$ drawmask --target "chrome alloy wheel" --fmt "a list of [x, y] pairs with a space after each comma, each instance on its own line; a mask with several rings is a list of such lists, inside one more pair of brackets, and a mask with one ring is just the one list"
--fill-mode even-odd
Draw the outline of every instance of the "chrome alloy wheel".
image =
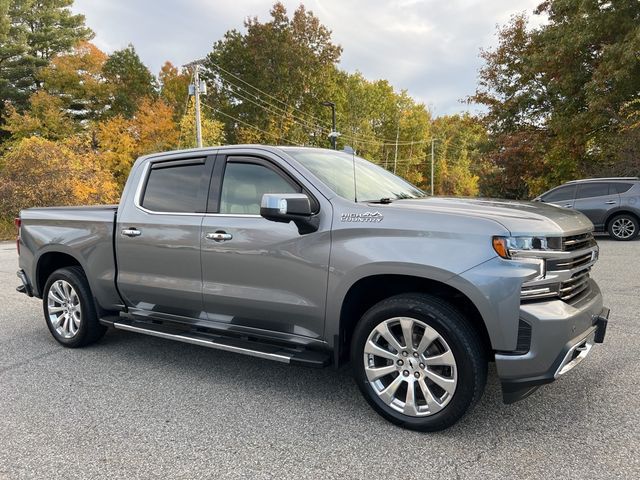
[[630, 238], [635, 232], [635, 226], [633, 222], [628, 218], [622, 217], [614, 220], [611, 226], [613, 234], [618, 238], [625, 239]]
[[47, 298], [47, 309], [49, 320], [52, 326], [59, 335], [65, 339], [69, 339], [75, 336], [79, 330], [82, 319], [80, 300], [76, 292], [69, 282], [62, 280], [57, 280], [50, 287]]
[[369, 384], [383, 402], [395, 410], [408, 416], [421, 417], [432, 415], [440, 411], [452, 400], [457, 384], [457, 369], [455, 357], [446, 341], [434, 328], [419, 320], [406, 317], [396, 317], [381, 322], [370, 334], [364, 347], [364, 367]]

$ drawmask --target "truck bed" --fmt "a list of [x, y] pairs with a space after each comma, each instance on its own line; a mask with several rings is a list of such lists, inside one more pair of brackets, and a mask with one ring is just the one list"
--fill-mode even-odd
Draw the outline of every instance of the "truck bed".
[[84, 270], [93, 292], [101, 305], [117, 307], [121, 302], [115, 284], [116, 266], [113, 245], [113, 237], [118, 205], [101, 205], [97, 206], [52, 207], [24, 209], [20, 215], [22, 221], [20, 266], [32, 281], [34, 294], [40, 297], [43, 284], [44, 273], [55, 267], [56, 259], [63, 255], [71, 256]]

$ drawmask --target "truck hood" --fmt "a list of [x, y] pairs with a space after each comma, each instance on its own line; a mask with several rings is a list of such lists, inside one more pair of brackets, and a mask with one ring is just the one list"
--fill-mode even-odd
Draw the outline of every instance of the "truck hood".
[[420, 211], [490, 219], [502, 225], [513, 235], [572, 235], [593, 230], [593, 225], [588, 218], [578, 211], [538, 202], [475, 198], [427, 197], [429, 198], [398, 200], [389, 205], [399, 209], [408, 209]]

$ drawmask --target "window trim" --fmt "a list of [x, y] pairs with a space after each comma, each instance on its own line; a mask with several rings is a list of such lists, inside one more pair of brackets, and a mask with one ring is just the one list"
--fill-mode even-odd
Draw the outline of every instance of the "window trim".
[[[148, 214], [157, 215], [190, 216], [203, 216], [205, 212], [207, 192], [207, 188], [210, 182], [212, 169], [214, 168], [215, 155], [204, 155], [206, 156], [192, 158], [151, 160], [145, 166], [140, 179], [134, 198], [134, 204], [136, 208]], [[152, 210], [143, 206], [144, 195], [145, 195], [151, 171], [185, 165], [199, 165], [201, 164], [205, 166], [204, 171], [201, 176], [197, 201], [200, 212], [172, 212]]]
[[[235, 153], [221, 153], [217, 156], [208, 193], [207, 207], [206, 216], [221, 216], [251, 218], [262, 218], [261, 215], [251, 214], [219, 213], [221, 202], [222, 190], [227, 163], [235, 163], [260, 165], [274, 172], [280, 176], [293, 187], [308, 196], [312, 207], [312, 214], [315, 215], [319, 213], [320, 209], [320, 204], [314, 195], [303, 185], [298, 181], [286, 170], [271, 160], [263, 157], [249, 154]], [[215, 188], [217, 192], [211, 191]]]

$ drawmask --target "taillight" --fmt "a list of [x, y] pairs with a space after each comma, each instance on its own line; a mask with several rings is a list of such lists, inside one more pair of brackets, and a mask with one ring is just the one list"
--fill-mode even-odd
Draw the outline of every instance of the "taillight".
[[21, 222], [21, 218], [17, 216], [14, 220], [14, 223], [17, 229], [17, 235], [16, 244], [18, 256], [20, 253], [20, 234]]

